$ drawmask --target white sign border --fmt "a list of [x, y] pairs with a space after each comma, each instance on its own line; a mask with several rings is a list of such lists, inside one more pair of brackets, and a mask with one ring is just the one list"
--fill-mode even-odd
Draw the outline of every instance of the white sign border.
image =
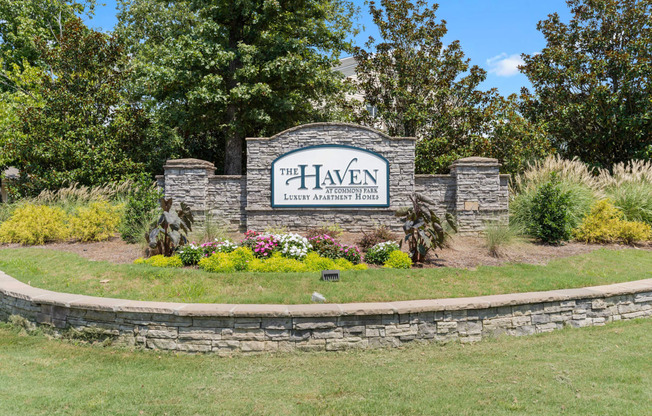
[[[336, 144], [324, 144], [320, 145], [315, 145], [299, 148], [285, 153], [277, 157], [271, 164], [271, 180], [270, 184], [271, 196], [271, 208], [336, 208], [344, 210], [352, 208], [389, 208], [390, 204], [390, 170], [389, 161], [379, 153], [366, 149], [348, 145]], [[381, 159], [386, 164], [387, 192], [387, 204], [368, 204], [346, 205], [322, 204], [300, 205], [276, 205], [274, 199], [274, 169], [276, 162], [290, 154], [316, 148], [340, 148], [353, 149], [371, 154]]]

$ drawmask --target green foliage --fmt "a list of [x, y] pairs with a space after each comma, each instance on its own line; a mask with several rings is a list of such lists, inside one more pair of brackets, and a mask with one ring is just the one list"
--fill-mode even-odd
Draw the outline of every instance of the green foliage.
[[492, 222], [485, 225], [484, 232], [485, 244], [488, 249], [490, 254], [495, 257], [499, 257], [501, 254], [502, 248], [511, 244], [516, 240], [521, 233], [521, 230], [517, 227], [512, 225], [512, 226], [495, 222]]
[[398, 240], [396, 236], [386, 225], [381, 225], [376, 227], [370, 232], [362, 232], [363, 236], [357, 243], [362, 251], [366, 251], [370, 248], [382, 242], [394, 240]]
[[399, 269], [410, 269], [412, 266], [412, 261], [409, 255], [401, 251], [396, 250], [396, 251], [391, 252], [387, 260], [382, 267], [388, 268]]
[[80, 1], [72, 0], [0, 0], [0, 40], [0, 57], [4, 59], [4, 64], [0, 69], [10, 68], [14, 65], [43, 65], [37, 41], [42, 40], [52, 43], [57, 43], [62, 35], [61, 31], [63, 24], [69, 20], [81, 15], [92, 16], [95, 4], [95, 0], [84, 0]]
[[606, 195], [613, 201], [614, 205], [621, 210], [625, 219], [631, 221], [643, 222], [652, 226], [652, 182], [639, 182], [637, 183], [625, 183], [615, 187], [611, 187], [605, 190]]
[[239, 247], [229, 253], [229, 257], [233, 264], [236, 271], [244, 271], [248, 269], [249, 264], [254, 258], [254, 253], [250, 248], [246, 247]]
[[267, 272], [265, 273], [274, 272], [304, 272], [308, 270], [306, 261], [303, 262], [295, 259], [283, 257], [279, 253], [275, 253], [269, 258], [264, 260], [256, 259], [250, 262], [248, 270], [254, 272]]
[[577, 157], [592, 165], [608, 168], [614, 163], [631, 159], [649, 157], [652, 140], [652, 108], [650, 76], [650, 63], [652, 56], [650, 22], [652, 3], [648, 0], [567, 0], [573, 16], [569, 23], [563, 23], [557, 13], [551, 14], [537, 26], [548, 42], [540, 53], [522, 56], [525, 62], [522, 70], [533, 85], [533, 94], [526, 93], [523, 107], [525, 115], [535, 123], [544, 123], [555, 148], [565, 157]]
[[599, 188], [613, 201], [615, 205], [623, 211], [624, 218], [630, 221], [642, 221], [652, 226], [652, 160], [645, 161], [639, 160], [633, 160], [625, 163], [620, 163], [613, 166], [610, 171], [605, 169], [601, 169], [597, 180]]
[[512, 199], [510, 203], [510, 224], [527, 232], [535, 227], [532, 218], [533, 201], [542, 186], [550, 181], [552, 176], [554, 175], [562, 192], [570, 195], [568, 202], [568, 213], [571, 228], [576, 228], [588, 213], [600, 193], [598, 184], [595, 177], [589, 170], [587, 165], [577, 160], [565, 160], [559, 157], [550, 157], [544, 160], [531, 164], [527, 170], [514, 178], [511, 188]]
[[158, 220], [146, 236], [150, 249], [156, 249], [157, 253], [167, 256], [171, 256], [177, 247], [187, 244], [187, 233], [192, 230], [192, 225], [194, 221], [190, 208], [183, 202], [180, 205], [180, 209], [175, 212], [172, 208], [173, 201], [171, 199], [160, 198], [160, 206], [163, 211]]
[[183, 267], [183, 262], [179, 256], [174, 256], [168, 257], [161, 255], [156, 255], [146, 259], [140, 258], [135, 260], [133, 264], [144, 264], [155, 267], [165, 267], [178, 268]]
[[529, 234], [546, 243], [553, 244], [557, 244], [569, 240], [571, 236], [572, 224], [570, 210], [571, 200], [571, 194], [562, 188], [557, 177], [553, 174], [550, 180], [539, 187], [532, 199], [532, 204], [530, 208], [530, 213], [531, 219], [528, 230]]
[[127, 100], [125, 94], [126, 82], [129, 72], [127, 58], [119, 39], [87, 29], [79, 19], [72, 19], [65, 24], [58, 43], [50, 43], [41, 38], [38, 43], [41, 56], [48, 70], [41, 70], [37, 93], [40, 99], [22, 105], [16, 110], [18, 134], [5, 136], [0, 140], [0, 151], [4, 160], [19, 169], [21, 175], [14, 188], [19, 195], [36, 195], [43, 189], [55, 189], [75, 182], [85, 185], [94, 185], [119, 180], [151, 167], [150, 163], [161, 165], [163, 157], [156, 153], [165, 150], [165, 145], [152, 143], [147, 140], [148, 121], [142, 109]]
[[120, 233], [123, 240], [129, 243], [137, 243], [145, 240], [145, 236], [151, 223], [156, 220], [156, 211], [159, 205], [159, 201], [162, 195], [156, 184], [151, 181], [146, 175], [142, 175], [132, 187], [128, 195], [123, 218], [119, 228]]
[[372, 247], [366, 252], [365, 257], [365, 262], [369, 264], [383, 265], [388, 259], [390, 254], [395, 251], [400, 251], [399, 244], [394, 241], [388, 241], [379, 243]]
[[340, 53], [350, 49], [352, 4], [344, 0], [292, 0], [281, 2], [261, 2], [212, 0], [200, 1], [195, 0], [168, 2], [145, 0], [120, 0], [117, 32], [129, 42], [135, 68], [133, 91], [166, 127], [178, 129], [186, 155], [216, 162], [219, 170], [229, 174], [241, 174], [245, 137], [275, 134], [284, 129], [301, 123], [329, 119], [332, 108], [328, 103], [343, 95], [344, 85], [340, 75], [331, 69]]
[[[409, 252], [413, 262], [417, 263], [425, 261], [428, 252], [433, 249], [443, 249], [449, 234], [444, 230], [444, 222], [425, 204], [433, 202], [422, 195], [413, 193], [410, 197], [413, 206], [397, 210], [395, 214], [403, 223], [403, 228], [405, 236], [401, 241], [401, 246], [404, 241], [408, 243]], [[457, 230], [452, 215], [446, 212], [446, 223], [455, 231]]]
[[586, 217], [578, 229], [574, 230], [574, 235], [577, 240], [592, 243], [609, 243], [621, 241], [627, 244], [631, 244], [638, 241], [646, 241], [652, 238], [652, 230], [650, 226], [644, 223], [623, 220], [623, 212], [618, 208], [613, 205], [612, 201], [605, 199], [596, 203], [591, 210], [590, 214]]
[[342, 233], [342, 229], [339, 225], [335, 224], [323, 224], [319, 226], [310, 228], [307, 232], [305, 237], [310, 238], [322, 235], [328, 235], [335, 239], [339, 237]]
[[365, 108], [359, 111], [360, 122], [384, 130], [393, 136], [417, 137], [415, 166], [418, 173], [445, 173], [455, 159], [470, 156], [496, 157], [505, 161], [504, 167], [510, 171], [520, 169], [525, 160], [548, 154], [551, 149], [540, 126], [526, 120], [519, 114], [517, 98], [502, 99], [495, 90], [483, 91], [478, 88], [486, 78], [486, 71], [466, 59], [459, 42], [455, 40], [445, 45], [443, 39], [447, 32], [446, 23], [436, 19], [437, 4], [430, 5], [424, 0], [381, 0], [379, 5], [369, 2], [371, 15], [380, 32], [380, 41], [370, 38], [365, 47], [356, 49], [354, 55], [358, 63], [356, 69], [359, 91], [363, 96], [365, 106], [374, 108], [374, 115]]
[[72, 237], [84, 242], [91, 241], [102, 241], [107, 240], [117, 232], [117, 228], [121, 220], [122, 206], [114, 206], [105, 201], [94, 202], [86, 206], [78, 208], [74, 215], [69, 218], [69, 223]]
[[47, 242], [60, 241], [65, 239], [69, 236], [69, 232], [66, 222], [66, 214], [61, 208], [30, 204], [29, 203], [17, 207], [9, 219], [0, 224], [0, 242], [9, 243], [19, 243], [25, 245], [34, 245], [43, 244]]
[[204, 251], [202, 247], [197, 246], [193, 244], [187, 244], [177, 249], [176, 254], [182, 261], [184, 266], [192, 266], [197, 265], [200, 260], [204, 257]]
[[315, 252], [310, 252], [303, 261], [305, 265], [309, 271], [313, 271], [330, 270], [335, 269], [336, 265], [335, 261], [330, 258], [321, 257], [320, 255]]
[[215, 253], [210, 256], [203, 258], [197, 263], [199, 268], [209, 272], [217, 272], [224, 273], [231, 272], [235, 271], [235, 266], [228, 253]]

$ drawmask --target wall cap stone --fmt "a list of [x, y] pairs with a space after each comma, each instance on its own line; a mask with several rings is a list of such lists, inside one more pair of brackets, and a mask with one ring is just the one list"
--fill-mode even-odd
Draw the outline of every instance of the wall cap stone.
[[451, 168], [463, 166], [472, 166], [493, 167], [497, 167], [501, 166], [498, 160], [494, 158], [476, 157], [466, 157], [468, 158], [463, 158], [455, 160], [451, 165]]
[[394, 137], [387, 135], [387, 134], [369, 127], [351, 123], [335, 122], [320, 122], [318, 123], [313, 123], [305, 124], [287, 129], [270, 137], [246, 138], [247, 141], [253, 141], [274, 140], [288, 133], [305, 129], [313, 129], [317, 127], [328, 128], [336, 128], [338, 127], [351, 128], [369, 131], [379, 135], [387, 139], [395, 141], [407, 140], [412, 141], [416, 141], [416, 137]]
[[472, 310], [539, 303], [547, 303], [578, 299], [589, 299], [634, 294], [644, 292], [652, 292], [652, 279], [648, 279], [600, 286], [548, 291], [505, 294], [475, 297], [382, 302], [335, 304], [305, 304], [289, 305], [267, 304], [213, 304], [158, 302], [105, 298], [54, 292], [29, 286], [0, 271], [0, 293], [10, 297], [31, 301], [37, 304], [104, 311], [166, 314], [170, 315], [196, 317], [326, 317], [399, 314], [428, 312]]
[[177, 159], [167, 160], [164, 169], [173, 169], [177, 168], [190, 169], [215, 169], [215, 165], [211, 162], [199, 159], [189, 158], [184, 159]]

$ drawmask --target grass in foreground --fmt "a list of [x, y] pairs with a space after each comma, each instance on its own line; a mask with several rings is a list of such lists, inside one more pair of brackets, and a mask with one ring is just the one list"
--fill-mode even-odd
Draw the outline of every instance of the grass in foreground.
[[304, 353], [223, 358], [207, 355], [177, 355], [147, 351], [132, 351], [76, 345], [39, 336], [22, 336], [16, 328], [0, 327], [0, 415], [126, 415], [271, 414], [361, 414], [488, 415], [521, 414], [553, 415], [622, 414], [642, 415], [652, 413], [652, 320], [637, 320], [600, 327], [562, 330], [554, 333], [518, 338], [503, 337], [470, 345], [414, 345], [402, 349], [328, 353]]
[[581, 287], [652, 278], [652, 252], [644, 250], [598, 250], [587, 254], [555, 260], [544, 266], [521, 264], [480, 267], [476, 270], [448, 268], [400, 270], [378, 269], [342, 272], [341, 282], [319, 282], [319, 273], [234, 273], [228, 274], [210, 273], [195, 269], [157, 268], [145, 265], [119, 264], [87, 260], [75, 254], [45, 249], [0, 249], [0, 270], [32, 286], [56, 291], [96, 296], [143, 300], [212, 303], [273, 303], [292, 304], [309, 303], [313, 290], [324, 294], [328, 302], [365, 302], [473, 296]]

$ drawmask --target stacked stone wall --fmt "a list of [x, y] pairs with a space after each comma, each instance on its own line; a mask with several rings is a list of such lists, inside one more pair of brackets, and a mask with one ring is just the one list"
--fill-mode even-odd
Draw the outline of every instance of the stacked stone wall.
[[19, 316], [35, 324], [49, 326], [55, 331], [69, 331], [114, 339], [117, 344], [164, 350], [226, 354], [271, 351], [316, 350], [332, 351], [359, 348], [396, 347], [412, 342], [474, 342], [499, 335], [519, 336], [553, 331], [567, 326], [576, 327], [597, 326], [624, 319], [652, 317], [652, 279], [590, 288], [454, 299], [424, 300], [384, 303], [276, 305], [185, 304], [130, 301], [57, 293], [30, 287], [0, 272], [0, 320], [8, 320], [12, 316]]
[[[261, 230], [270, 227], [285, 227], [290, 230], [301, 231], [323, 224], [336, 224], [350, 232], [364, 231], [381, 224], [399, 231], [401, 225], [394, 216], [395, 209], [410, 205], [409, 196], [414, 192], [422, 193], [436, 203], [435, 209], [440, 213], [449, 212], [457, 216], [460, 232], [477, 232], [482, 230], [488, 221], [507, 222], [508, 196], [507, 175], [499, 175], [499, 164], [496, 159], [478, 158], [466, 158], [455, 162], [449, 175], [414, 175], [415, 140], [411, 138], [392, 138], [380, 132], [361, 126], [342, 123], [315, 123], [290, 129], [270, 138], [247, 138], [247, 174], [243, 176], [215, 176], [214, 164], [194, 159], [172, 160], [166, 164], [164, 178], [159, 178], [159, 183], [165, 191], [166, 196], [189, 204], [200, 219], [208, 211], [232, 232], [250, 229]], [[328, 208], [271, 208], [271, 165], [276, 158], [292, 150], [325, 144], [332, 144], [358, 147], [377, 153], [389, 161], [390, 206], [385, 208], [356, 207]]]

